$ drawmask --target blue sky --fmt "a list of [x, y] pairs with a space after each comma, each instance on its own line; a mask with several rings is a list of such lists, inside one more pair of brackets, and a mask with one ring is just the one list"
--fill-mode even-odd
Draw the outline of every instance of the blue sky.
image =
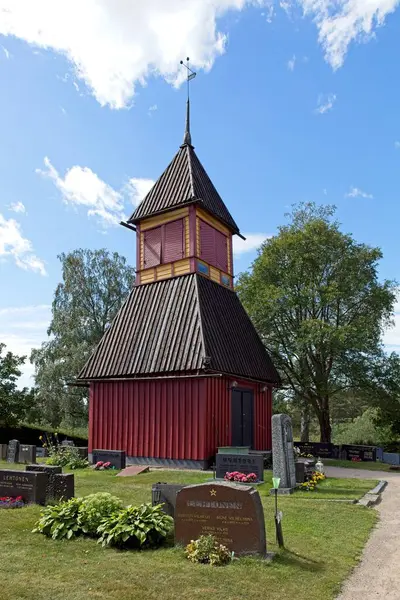
[[[343, 227], [360, 241], [383, 248], [382, 277], [399, 279], [400, 166], [399, 0], [123, 0], [0, 0], [0, 179], [0, 339], [13, 351], [26, 354], [45, 339], [53, 291], [61, 276], [57, 255], [79, 247], [106, 248], [124, 254], [133, 265], [135, 260], [135, 235], [117, 225], [166, 167], [181, 143], [184, 125], [185, 94], [179, 60], [189, 54], [198, 75], [192, 86], [192, 135], [197, 154], [249, 242], [236, 245], [236, 273], [250, 266], [261, 239], [276, 232], [291, 204], [306, 201], [336, 204]], [[390, 347], [400, 347], [400, 317], [396, 317], [396, 326], [385, 339]], [[23, 383], [30, 383], [31, 367], [26, 367]]]

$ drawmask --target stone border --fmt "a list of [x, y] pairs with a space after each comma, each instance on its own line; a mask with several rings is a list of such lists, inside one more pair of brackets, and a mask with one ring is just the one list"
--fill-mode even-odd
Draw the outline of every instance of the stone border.
[[375, 506], [381, 499], [381, 495], [385, 488], [388, 482], [385, 480], [380, 480], [377, 486], [365, 494], [358, 502], [358, 504], [364, 506], [368, 507]]

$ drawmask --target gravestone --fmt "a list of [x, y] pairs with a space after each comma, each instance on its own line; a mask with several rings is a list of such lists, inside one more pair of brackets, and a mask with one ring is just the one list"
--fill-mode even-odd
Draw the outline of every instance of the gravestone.
[[263, 509], [258, 491], [253, 487], [224, 482], [212, 482], [203, 484], [186, 486], [177, 493], [175, 515], [175, 543], [186, 545], [192, 540], [198, 539], [202, 535], [214, 535], [217, 540], [237, 555], [246, 554], [253, 554], [266, 555], [266, 539]]
[[7, 456], [7, 448], [8, 448], [7, 444], [0, 444], [0, 460], [6, 460]]
[[66, 446], [68, 447], [75, 446], [74, 442], [71, 440], [66, 440], [68, 439], [61, 441], [61, 446]]
[[339, 447], [334, 445], [333, 443], [311, 442], [294, 442], [294, 446], [299, 449], [301, 453], [307, 455], [309, 454], [317, 458], [338, 458]]
[[32, 465], [27, 465], [25, 471], [28, 472], [36, 472], [43, 473], [47, 476], [46, 493], [47, 500], [55, 500], [55, 475], [62, 473], [62, 468], [59, 466], [44, 465], [38, 464], [34, 464]]
[[257, 476], [257, 481], [264, 481], [264, 459], [262, 455], [242, 454], [234, 454], [218, 453], [216, 456], [216, 475], [217, 479], [223, 479], [227, 472], [237, 471], [246, 474], [255, 473]]
[[176, 502], [177, 493], [185, 486], [182, 484], [177, 484], [157, 483], [152, 485], [152, 505], [154, 506], [160, 504], [164, 505], [162, 507], [163, 512], [174, 518], [175, 518], [175, 514]]
[[36, 446], [32, 445], [29, 445], [21, 444], [19, 450], [19, 463], [26, 464], [35, 464], [36, 462]]
[[22, 496], [25, 503], [30, 503], [45, 504], [46, 500], [46, 490], [48, 481], [48, 477], [46, 473], [36, 472], [26, 472], [14, 470], [0, 470], [0, 496], [9, 496], [13, 497]]
[[315, 459], [309, 459], [299, 458], [301, 459], [296, 459], [295, 464], [296, 479], [296, 483], [303, 483], [309, 480], [314, 470], [315, 464]]
[[78, 451], [80, 458], [86, 459], [87, 461], [88, 457], [88, 447], [76, 447], [76, 448]]
[[280, 483], [278, 493], [283, 494], [291, 494], [296, 486], [296, 476], [294, 456], [294, 452], [293, 435], [291, 419], [288, 415], [282, 414], [272, 415], [272, 441], [273, 463], [273, 476], [280, 479]]
[[114, 450], [98, 449], [94, 449], [92, 452], [92, 463], [95, 464], [99, 461], [106, 462], [110, 462], [112, 466], [118, 469], [125, 469], [126, 465], [126, 455], [125, 451]]
[[20, 444], [18, 440], [10, 440], [8, 446], [7, 451], [7, 455], [6, 459], [8, 463], [18, 463], [19, 453], [19, 448]]
[[71, 499], [74, 495], [74, 474], [63, 474], [57, 473], [53, 475], [53, 495], [52, 499], [59, 501], [65, 501]]
[[340, 449], [340, 455], [341, 459], [346, 460], [355, 460], [370, 462], [376, 462], [376, 447], [372, 446], [360, 445], [342, 445]]
[[48, 449], [45, 447], [37, 446], [36, 449], [36, 457], [39, 458], [44, 458], [48, 456]]

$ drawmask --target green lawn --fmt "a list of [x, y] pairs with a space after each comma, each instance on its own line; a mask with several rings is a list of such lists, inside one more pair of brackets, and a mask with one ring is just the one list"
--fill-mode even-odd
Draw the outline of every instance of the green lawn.
[[[92, 540], [83, 538], [72, 541], [57, 542], [30, 532], [41, 509], [35, 506], [19, 510], [0, 510], [0, 600], [80, 600], [92, 599], [110, 600], [165, 600], [180, 599], [247, 600], [267, 598], [271, 600], [329, 600], [335, 597], [343, 580], [355, 565], [376, 519], [375, 510], [340, 502], [323, 502], [329, 499], [358, 498], [374, 486], [374, 481], [329, 479], [320, 485], [316, 492], [298, 492], [291, 496], [279, 498], [279, 505], [283, 513], [283, 528], [287, 550], [279, 552], [274, 542], [273, 501], [269, 494], [272, 473], [266, 472], [266, 484], [258, 487], [264, 505], [267, 531], [268, 551], [278, 552], [272, 564], [253, 558], [243, 558], [226, 567], [216, 568], [189, 563], [180, 548], [166, 548], [155, 551], [135, 552], [121, 552], [111, 549], [103, 549]], [[192, 483], [206, 481], [211, 474], [182, 471], [156, 471], [130, 478], [117, 478], [113, 472], [96, 472], [88, 470], [75, 472], [77, 496], [99, 491], [108, 491], [120, 497], [126, 503], [138, 503], [151, 500], [151, 484], [158, 481]]]
[[357, 462], [335, 459], [323, 459], [324, 465], [329, 466], [333, 466], [347, 468], [351, 468], [367, 470], [379, 471], [383, 471], [387, 472], [390, 471], [390, 465], [380, 462]]

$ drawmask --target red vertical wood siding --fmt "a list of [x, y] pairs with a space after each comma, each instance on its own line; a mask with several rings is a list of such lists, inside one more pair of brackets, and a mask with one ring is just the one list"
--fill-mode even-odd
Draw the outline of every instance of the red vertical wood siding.
[[[231, 445], [231, 379], [224, 377], [203, 378], [109, 382], [105, 381], [92, 383], [90, 389], [89, 424], [89, 452], [96, 448], [125, 450], [128, 456], [184, 460], [207, 460], [215, 454], [218, 446]], [[243, 380], [237, 380], [240, 387], [252, 389], [254, 393], [254, 447], [258, 450], [267, 450], [271, 448], [271, 422], [272, 400], [271, 387], [264, 391], [264, 386]]]

